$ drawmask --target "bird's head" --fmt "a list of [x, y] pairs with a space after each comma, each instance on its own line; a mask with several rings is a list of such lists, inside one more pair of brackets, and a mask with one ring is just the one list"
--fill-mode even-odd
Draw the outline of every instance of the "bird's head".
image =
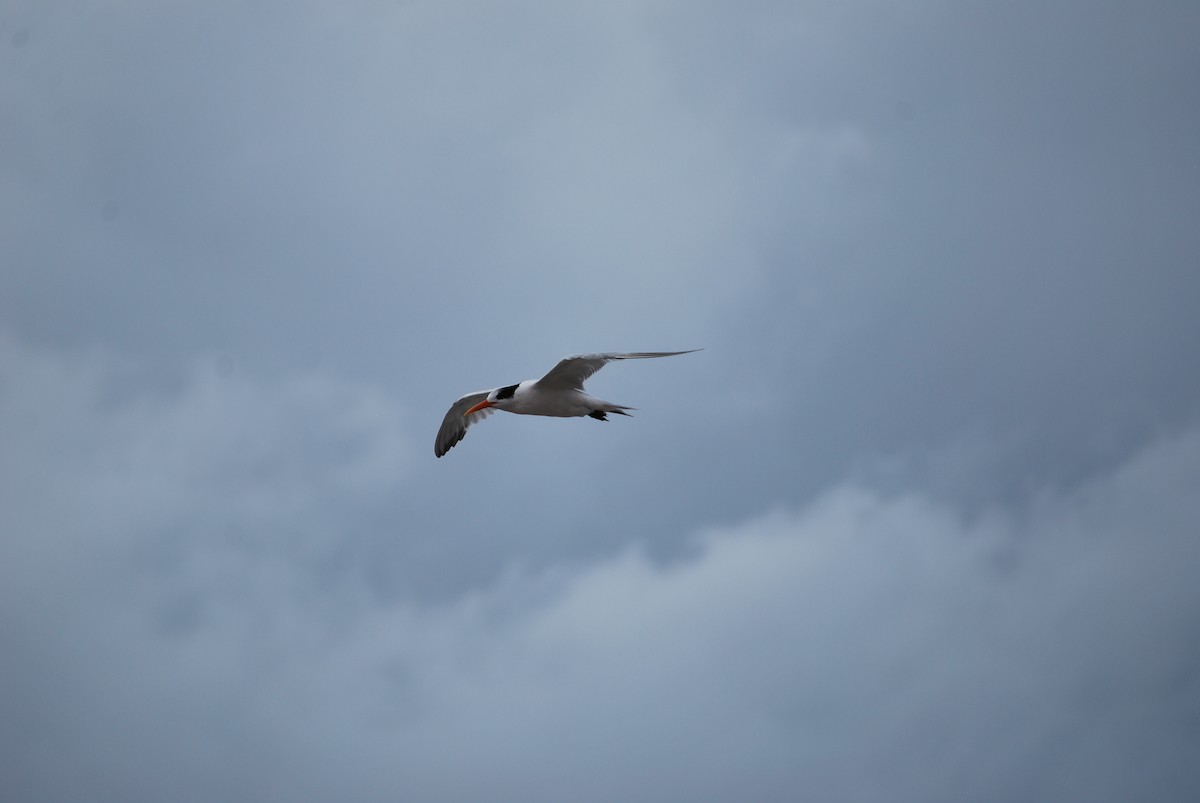
[[485, 399], [467, 410], [463, 415], [468, 415], [490, 407], [495, 407], [499, 409], [504, 409], [512, 400], [519, 386], [519, 384], [502, 387], [491, 391]]

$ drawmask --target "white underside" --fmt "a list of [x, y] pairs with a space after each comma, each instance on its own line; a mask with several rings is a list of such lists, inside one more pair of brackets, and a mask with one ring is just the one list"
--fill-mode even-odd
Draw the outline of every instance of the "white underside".
[[541, 391], [535, 388], [527, 388], [521, 387], [512, 398], [496, 405], [497, 409], [517, 414], [557, 417], [576, 417], [585, 416], [597, 410], [610, 412], [623, 409], [621, 406], [597, 399], [579, 391], [567, 390]]

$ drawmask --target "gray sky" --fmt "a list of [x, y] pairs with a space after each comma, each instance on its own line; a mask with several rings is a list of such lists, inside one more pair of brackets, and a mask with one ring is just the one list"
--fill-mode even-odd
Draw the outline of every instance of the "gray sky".
[[[1200, 798], [1200, 500], [1200, 270], [1199, 5], [1178, 2], [840, 3], [164, 3], [37, 0], [0, 5], [0, 679], [0, 797], [16, 801], [498, 800], [1181, 801]], [[639, 412], [608, 423], [494, 415], [441, 461], [431, 451], [444, 409], [463, 392], [535, 378], [567, 352], [698, 348], [697, 355], [609, 366], [588, 387]]]

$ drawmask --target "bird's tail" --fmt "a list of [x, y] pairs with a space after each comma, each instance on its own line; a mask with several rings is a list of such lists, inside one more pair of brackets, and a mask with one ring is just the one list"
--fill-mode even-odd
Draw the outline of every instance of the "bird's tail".
[[604, 402], [604, 411], [631, 417], [627, 410], [636, 410], [637, 408], [614, 404], [609, 402]]

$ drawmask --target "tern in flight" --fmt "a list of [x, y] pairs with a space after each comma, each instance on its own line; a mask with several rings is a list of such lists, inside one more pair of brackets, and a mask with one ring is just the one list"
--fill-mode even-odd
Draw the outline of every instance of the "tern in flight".
[[629, 415], [626, 411], [634, 408], [615, 404], [592, 397], [585, 392], [583, 383], [606, 364], [617, 360], [667, 357], [694, 352], [699, 348], [688, 351], [584, 354], [565, 357], [542, 378], [464, 395], [450, 407], [437, 434], [434, 452], [440, 458], [463, 439], [469, 426], [482, 420], [497, 409], [517, 414], [561, 417], [581, 417], [585, 415], [605, 422], [607, 413]]

